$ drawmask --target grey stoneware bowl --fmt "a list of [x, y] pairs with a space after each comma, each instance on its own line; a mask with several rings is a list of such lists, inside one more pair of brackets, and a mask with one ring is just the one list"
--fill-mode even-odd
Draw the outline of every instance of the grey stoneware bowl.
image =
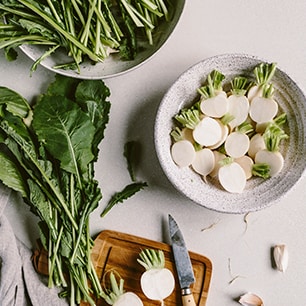
[[272, 80], [275, 90], [274, 96], [278, 103], [281, 110], [287, 114], [286, 133], [289, 135], [281, 149], [284, 157], [284, 166], [281, 172], [274, 177], [265, 180], [257, 177], [247, 181], [246, 187], [242, 193], [230, 193], [226, 191], [212, 179], [208, 179], [208, 183], [204, 183], [202, 178], [189, 167], [179, 168], [172, 160], [170, 149], [172, 142], [170, 133], [174, 126], [173, 117], [184, 107], [190, 106], [198, 98], [197, 88], [201, 87], [211, 71], [218, 70], [226, 76], [224, 84], [237, 75], [251, 76], [255, 67], [260, 63], [266, 61], [255, 56], [240, 54], [223, 54], [206, 59], [196, 64], [183, 73], [168, 90], [161, 101], [156, 118], [154, 134], [155, 147], [159, 161], [164, 172], [174, 187], [191, 200], [206, 208], [225, 213], [246, 213], [263, 209], [280, 200], [295, 185], [305, 172], [306, 164], [306, 99], [305, 95], [295, 82], [283, 71], [279, 68], [276, 69], [275, 74]]
[[[72, 60], [67, 57], [64, 51], [58, 50], [52, 55], [48, 57], [41, 62], [42, 66], [56, 73], [70, 77], [85, 79], [104, 79], [118, 76], [133, 70], [152, 59], [155, 54], [162, 48], [170, 37], [177, 25], [183, 12], [185, 5], [185, 0], [178, 0], [172, 9], [174, 9], [171, 20], [160, 25], [153, 37], [154, 41], [154, 45], [151, 45], [147, 42], [143, 42], [140, 50], [134, 60], [124, 61], [120, 59], [118, 55], [111, 55], [101, 63], [98, 63], [94, 65], [88, 61], [84, 61], [80, 66], [80, 74], [78, 71], [53, 68], [55, 66]], [[20, 47], [26, 55], [34, 61], [38, 59], [44, 52], [46, 48], [40, 46], [28, 45], [24, 45]]]

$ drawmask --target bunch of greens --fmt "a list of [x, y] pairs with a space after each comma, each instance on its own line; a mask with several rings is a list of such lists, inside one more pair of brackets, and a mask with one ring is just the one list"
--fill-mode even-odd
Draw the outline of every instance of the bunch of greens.
[[68, 1], [50, 0], [37, 1], [31, 0], [0, 0], [0, 16], [5, 22], [0, 25], [0, 49], [5, 49], [7, 58], [13, 60], [16, 56], [15, 47], [25, 44], [42, 45], [49, 47], [33, 65], [32, 70], [36, 69], [38, 63], [61, 47], [66, 49], [72, 63], [65, 63], [58, 68], [79, 69], [79, 64], [83, 62], [85, 57], [95, 62], [100, 62], [107, 58], [110, 52], [119, 51], [122, 59], [132, 60], [138, 51], [138, 41], [148, 40], [149, 44], [153, 44], [153, 31], [163, 22], [169, 20], [169, 4], [161, 0], [87, 0], [83, 1], [77, 0]]
[[7, 186], [20, 193], [33, 212], [40, 218], [39, 226], [43, 245], [49, 254], [49, 286], [61, 286], [65, 288], [62, 295], [70, 298], [70, 304], [74, 305], [82, 300], [88, 301], [91, 305], [95, 304], [91, 295], [101, 296], [102, 292], [101, 286], [91, 261], [90, 255], [93, 244], [89, 229], [89, 215], [97, 207], [102, 194], [97, 182], [94, 177], [94, 164], [98, 159], [99, 145], [104, 136], [104, 131], [109, 118], [110, 102], [106, 100], [110, 94], [109, 90], [102, 81], [85, 80], [83, 81], [57, 76], [55, 82], [50, 85], [46, 93], [40, 96], [33, 107], [24, 98], [15, 92], [5, 87], [0, 87], [0, 180]]

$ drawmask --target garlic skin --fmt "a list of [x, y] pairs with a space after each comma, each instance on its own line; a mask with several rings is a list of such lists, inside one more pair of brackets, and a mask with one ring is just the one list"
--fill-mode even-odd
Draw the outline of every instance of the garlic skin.
[[279, 245], [275, 245], [273, 251], [273, 255], [276, 267], [280, 272], [285, 272], [288, 266], [288, 262], [289, 258], [288, 249], [286, 245], [285, 244], [281, 244]]
[[255, 294], [251, 293], [247, 293], [243, 295], [242, 295], [239, 300], [239, 303], [244, 306], [264, 306], [263, 302], [261, 298]]

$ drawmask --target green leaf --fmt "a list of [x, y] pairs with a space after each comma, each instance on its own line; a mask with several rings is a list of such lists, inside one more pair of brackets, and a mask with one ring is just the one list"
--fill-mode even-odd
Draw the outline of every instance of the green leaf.
[[95, 157], [95, 161], [98, 157], [98, 147], [100, 143], [104, 137], [104, 131], [109, 120], [110, 102], [106, 100], [110, 95], [110, 91], [105, 85], [103, 81], [99, 80], [85, 80], [77, 85], [75, 94], [75, 98], [77, 102], [81, 107], [89, 116], [95, 128], [95, 132], [94, 139], [92, 145], [92, 150]]
[[130, 175], [132, 181], [135, 182], [136, 180], [135, 172], [135, 168], [138, 162], [140, 153], [141, 150], [140, 145], [137, 141], [129, 141], [128, 143], [127, 141], [124, 147], [124, 155], [127, 161], [127, 165], [128, 171]]
[[24, 179], [18, 167], [12, 160], [4, 151], [0, 151], [0, 166], [1, 164], [0, 173], [0, 179], [3, 183], [3, 184], [16, 191], [21, 193], [22, 196], [25, 197], [27, 196], [27, 188], [24, 182]]
[[117, 204], [121, 203], [125, 200], [129, 199], [131, 197], [139, 191], [148, 186], [146, 182], [136, 182], [138, 183], [133, 183], [128, 185], [121, 191], [114, 194], [101, 214], [101, 217], [103, 217]]
[[30, 107], [27, 101], [20, 95], [14, 91], [5, 87], [0, 87], [0, 106], [5, 104], [7, 111], [8, 111], [14, 115], [19, 116], [17, 117], [25, 118], [28, 114]]
[[62, 96], [43, 96], [35, 108], [33, 114], [33, 126], [40, 142], [44, 144], [46, 148], [54, 157], [60, 161], [61, 168], [71, 173], [76, 174], [80, 184], [80, 175], [86, 173], [88, 164], [92, 161], [94, 157], [91, 150], [91, 146], [95, 130], [94, 126], [87, 115], [81, 110], [79, 106], [72, 101]]

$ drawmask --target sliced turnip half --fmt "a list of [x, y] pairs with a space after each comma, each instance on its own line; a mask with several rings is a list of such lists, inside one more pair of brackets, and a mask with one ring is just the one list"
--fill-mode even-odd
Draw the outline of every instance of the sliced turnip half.
[[227, 191], [231, 193], [242, 193], [246, 185], [246, 177], [245, 173], [243, 169], [238, 163], [233, 161], [233, 158], [228, 157], [219, 162], [223, 165], [219, 169], [218, 175], [219, 181], [223, 188]]
[[208, 146], [209, 149], [213, 150], [219, 148], [225, 141], [228, 136], [228, 135], [230, 131], [230, 129], [228, 125], [223, 124], [221, 120], [216, 119], [217, 121], [220, 125], [222, 132], [222, 136], [220, 140], [218, 142], [211, 146]]
[[220, 152], [216, 150], [213, 150], [213, 152], [215, 160], [215, 164], [214, 168], [210, 173], [209, 175], [214, 178], [218, 176], [218, 174], [219, 170], [222, 165], [222, 163], [220, 163], [226, 156], [225, 154]]
[[233, 132], [229, 134], [224, 144], [225, 152], [226, 150], [227, 155], [234, 158], [238, 158], [245, 155], [249, 149], [250, 141], [249, 137], [245, 134], [237, 131], [238, 132]]
[[249, 101], [247, 97], [245, 95], [249, 86], [249, 82], [247, 78], [243, 77], [235, 77], [231, 83], [232, 85], [231, 95], [228, 98], [228, 112], [233, 118], [234, 119], [229, 122], [229, 124], [232, 129], [246, 121], [249, 111]]
[[174, 143], [171, 148], [171, 155], [174, 162], [181, 168], [190, 166], [192, 163], [195, 157], [195, 150], [193, 145], [190, 141], [186, 140], [181, 140], [179, 141]]
[[275, 116], [277, 115], [278, 109], [278, 104], [273, 98], [273, 88], [272, 84], [268, 84], [270, 85], [265, 85], [263, 88], [263, 95], [260, 97], [255, 97], [252, 101], [250, 105], [249, 114], [252, 120], [257, 123], [263, 123], [267, 122], [272, 121]]
[[267, 84], [269, 84], [275, 73], [276, 69], [276, 63], [270, 63], [272, 64], [264, 63], [260, 63], [259, 65], [255, 67], [254, 72], [254, 73], [256, 80], [254, 84], [250, 87], [248, 91], [247, 96], [250, 102], [252, 102], [255, 97], [259, 97], [263, 96], [263, 87]]
[[215, 163], [215, 157], [212, 150], [205, 148], [196, 152], [196, 156], [193, 162], [192, 161], [192, 166], [193, 170], [202, 176], [205, 182], [206, 182], [206, 178], [209, 173], [214, 169]]
[[142, 275], [140, 280], [141, 288], [143, 292], [146, 297], [152, 300], [160, 301], [161, 305], [164, 305], [164, 301], [167, 297], [171, 295], [175, 287], [175, 280], [173, 274], [169, 269], [165, 268], [165, 259], [164, 254], [162, 250], [149, 249], [145, 249], [139, 254], [139, 258], [137, 260], [146, 270]]
[[210, 75], [209, 73], [207, 80], [208, 84], [198, 89], [201, 96], [200, 105], [201, 112], [207, 116], [216, 118], [220, 118], [226, 114], [228, 107], [228, 102], [226, 93], [222, 89], [222, 82], [225, 77], [223, 74], [216, 70], [214, 70]]
[[245, 173], [246, 177], [247, 180], [251, 178], [252, 177], [252, 173], [254, 162], [252, 158], [246, 155], [245, 155], [233, 160], [236, 162], [242, 167]]
[[182, 128], [176, 127], [171, 131], [171, 133], [170, 134], [174, 141], [177, 142], [183, 140], [187, 140], [194, 144], [194, 141], [192, 133], [192, 129], [186, 128], [187, 127], [180, 129]]
[[203, 114], [204, 114], [208, 116], [216, 118], [220, 118], [226, 114], [228, 112], [229, 104], [228, 98], [224, 95], [224, 94], [220, 93], [212, 97], [205, 99], [202, 100], [200, 104], [200, 108]]
[[273, 152], [266, 149], [257, 152], [255, 156], [255, 164], [265, 164], [269, 165], [269, 176], [271, 177], [277, 175], [282, 169], [284, 165], [284, 159], [282, 155], [279, 151], [275, 151]]
[[251, 137], [250, 142], [249, 148], [247, 154], [253, 159], [254, 159], [257, 152], [266, 148], [265, 142], [263, 137], [262, 134], [258, 133], [257, 133]]
[[199, 144], [203, 146], [212, 146], [219, 142], [222, 138], [223, 134], [223, 130], [220, 124], [216, 119], [209, 117], [204, 117], [197, 125], [194, 129], [193, 132], [193, 137], [195, 141]]
[[103, 293], [102, 296], [106, 303], [110, 305], [119, 306], [143, 306], [143, 302], [141, 300], [135, 293], [131, 292], [125, 292], [124, 289], [124, 281], [123, 279], [119, 277], [119, 285], [117, 282], [115, 274], [112, 272], [110, 272], [110, 288], [106, 289]]

